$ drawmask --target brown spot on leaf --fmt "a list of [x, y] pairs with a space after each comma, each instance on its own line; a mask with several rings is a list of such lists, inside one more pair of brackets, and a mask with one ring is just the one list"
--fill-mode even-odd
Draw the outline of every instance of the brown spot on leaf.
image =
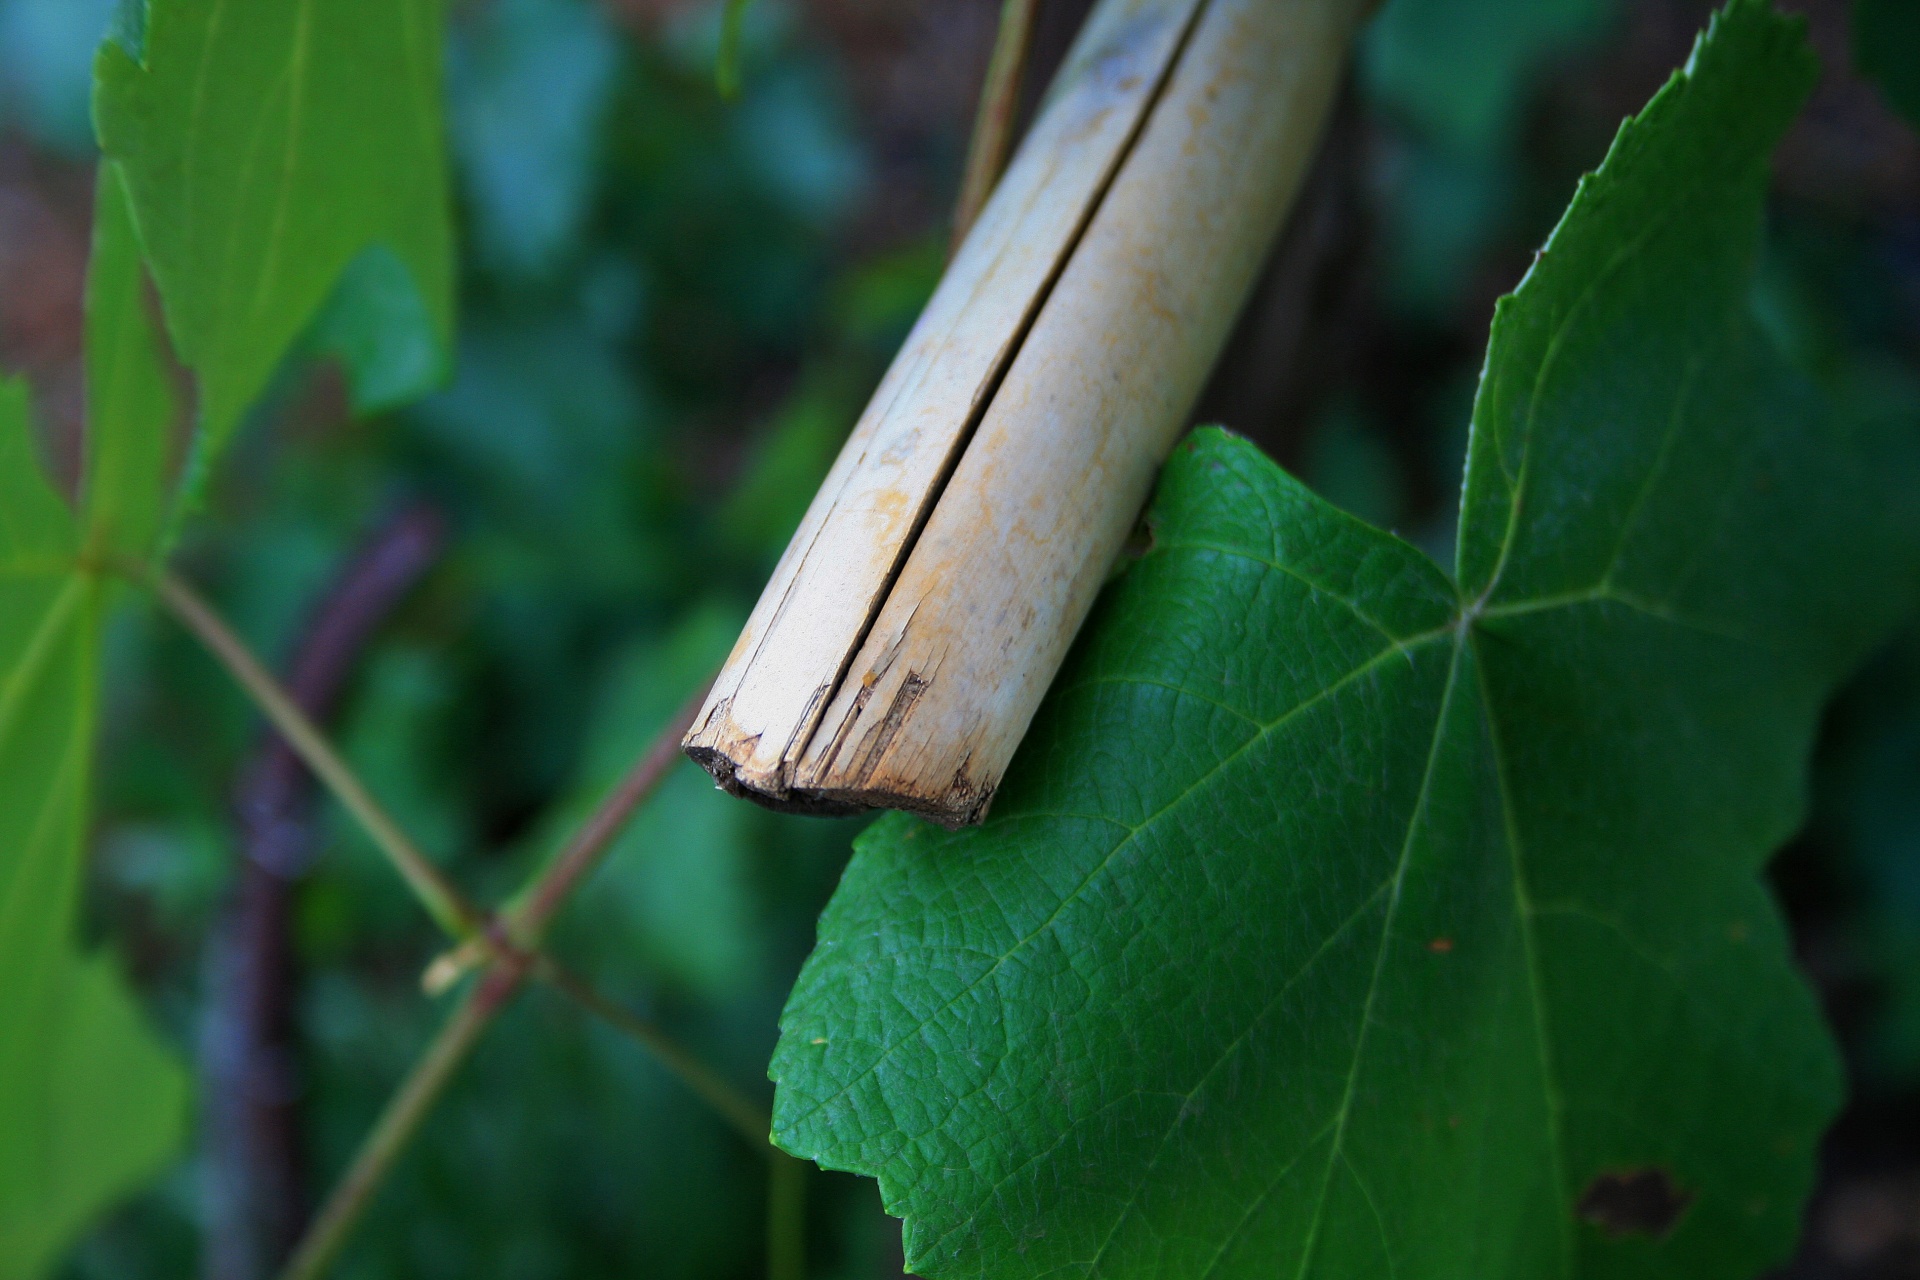
[[1427, 948], [1435, 954], [1444, 955], [1450, 953], [1454, 948], [1454, 942], [1450, 937], [1440, 936], [1434, 938], [1427, 944]]
[[1603, 1173], [1592, 1179], [1577, 1204], [1577, 1215], [1612, 1237], [1637, 1236], [1661, 1238], [1670, 1233], [1695, 1198], [1694, 1193], [1678, 1186], [1667, 1171], [1656, 1167]]

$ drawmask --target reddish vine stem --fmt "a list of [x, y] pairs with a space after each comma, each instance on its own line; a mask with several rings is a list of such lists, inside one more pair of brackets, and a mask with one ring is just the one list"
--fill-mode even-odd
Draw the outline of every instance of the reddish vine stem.
[[984, 81], [954, 217], [952, 248], [956, 251], [980, 214], [1006, 166], [1012, 148], [1023, 79], [1031, 45], [1038, 0], [1004, 0], [997, 33]]
[[[666, 1033], [599, 994], [592, 986], [538, 951], [504, 942], [505, 926], [489, 920], [486, 936], [495, 940], [493, 953], [474, 993], [468, 997], [400, 1087], [323, 1208], [281, 1280], [317, 1280], [336, 1257], [408, 1143], [487, 1028], [519, 991], [526, 977], [534, 975], [641, 1043], [666, 1069], [711, 1106], [756, 1148], [767, 1143], [768, 1125], [764, 1114]], [[525, 896], [525, 901], [545, 903], [540, 920], [545, 923], [610, 847], [626, 820], [663, 780], [699, 701], [692, 701], [661, 732], [621, 782], [614, 787]]]
[[[705, 695], [690, 698], [539, 877], [518, 897], [522, 905], [507, 922], [480, 910], [417, 849], [287, 692], [207, 602], [169, 570], [129, 574], [152, 584], [163, 603], [227, 668], [292, 748], [366, 828], [433, 915], [454, 937], [468, 940], [458, 952], [486, 965], [479, 984], [403, 1082], [282, 1273], [284, 1280], [315, 1280], [336, 1257], [392, 1167], [483, 1033], [532, 972], [636, 1040], [757, 1147], [767, 1142], [768, 1122], [752, 1104], [665, 1033], [606, 999], [550, 959], [514, 942], [515, 936], [536, 937], [611, 847], [627, 820], [663, 781], [678, 758], [678, 746]], [[798, 1253], [797, 1245], [779, 1245], [781, 1256]]]
[[304, 711], [210, 605], [194, 589], [163, 565], [144, 576], [168, 610], [223, 664], [276, 729], [357, 820], [400, 873], [427, 911], [449, 934], [462, 939], [486, 933], [487, 917], [414, 843], [375, 798]]
[[634, 812], [681, 759], [680, 741], [705, 701], [714, 679], [710, 675], [680, 708], [631, 769], [511, 909], [507, 919], [507, 931], [516, 944], [530, 949], [538, 946], [546, 928], [576, 888], [597, 868]]
[[[295, 1044], [291, 1004], [295, 975], [289, 930], [294, 891], [313, 853], [314, 776], [282, 736], [267, 730], [252, 764], [242, 769], [233, 804], [242, 846], [238, 888], [209, 944], [209, 994], [201, 1045], [209, 1183], [206, 1274], [212, 1280], [252, 1280], [280, 1264], [297, 1242], [306, 1215], [296, 1098], [287, 1076]], [[445, 534], [437, 511], [418, 504], [388, 518], [338, 571], [333, 583], [312, 608], [288, 668], [287, 689], [292, 701], [318, 722], [330, 715], [369, 641], [438, 559]]]

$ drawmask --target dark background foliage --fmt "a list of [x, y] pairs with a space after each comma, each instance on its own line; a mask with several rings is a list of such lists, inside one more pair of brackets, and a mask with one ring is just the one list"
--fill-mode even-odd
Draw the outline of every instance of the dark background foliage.
[[[207, 491], [182, 561], [262, 651], [290, 665], [340, 592], [383, 616], [355, 556], [419, 536], [419, 582], [344, 653], [334, 727], [353, 760], [418, 837], [476, 891], [508, 892], [724, 651], [842, 437], [934, 282], [998, 0], [760, 0], [747, 24], [744, 94], [728, 104], [713, 89], [718, 9], [674, 0], [465, 0], [454, 7], [447, 67], [462, 235], [461, 340], [451, 384], [403, 413], [353, 422], [336, 376], [296, 361]], [[1617, 126], [1683, 59], [1709, 8], [1692, 0], [1390, 0], [1367, 36], [1312, 180], [1199, 412], [1249, 436], [1331, 498], [1444, 554], [1451, 536], [1468, 409], [1491, 314]], [[156, 1018], [202, 1074], [198, 1148], [90, 1236], [67, 1269], [72, 1279], [247, 1275], [245, 1233], [290, 1230], [342, 1164], [436, 1021], [417, 979], [436, 942], [432, 928], [341, 813], [283, 794], [283, 859], [258, 873], [261, 730], [226, 679], [163, 620], [135, 610], [116, 621], [90, 922], [120, 947]], [[762, 1269], [762, 1164], [632, 1045], [536, 991], [492, 1035], [383, 1195], [341, 1274], [356, 1277], [750, 1276]], [[1813, 821], [1775, 866], [1801, 952], [1848, 1053], [1853, 1101], [1831, 1138], [1796, 1277], [1920, 1277], [1920, 633], [1876, 658], [1831, 712], [1815, 769]], [[1757, 309], [1791, 351], [1874, 409], [1920, 420], [1920, 109], [1920, 17], [1906, 0], [1790, 0], [1809, 17], [1827, 77], [1781, 154]], [[565, 918], [555, 948], [760, 1092], [775, 1019], [857, 825], [777, 818], [719, 797], [686, 765]], [[89, 59], [114, 0], [0, 0], [0, 362], [33, 378], [53, 455], [72, 475], [78, 451], [80, 300], [90, 202]], [[899, 1234], [867, 1183], [823, 1173], [810, 1182], [810, 1274], [846, 1278], [898, 1274]], [[1062, 53], [1086, 0], [1045, 0], [1037, 46], [1042, 70]], [[266, 1029], [264, 1053], [235, 1048], [245, 1026]]]

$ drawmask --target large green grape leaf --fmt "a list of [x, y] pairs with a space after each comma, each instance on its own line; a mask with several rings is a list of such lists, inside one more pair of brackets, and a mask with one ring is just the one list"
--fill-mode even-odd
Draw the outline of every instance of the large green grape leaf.
[[106, 161], [122, 171], [146, 258], [159, 287], [174, 346], [198, 379], [201, 415], [209, 442], [217, 446], [266, 385], [289, 348], [326, 307], [331, 345], [345, 355], [362, 403], [392, 401], [422, 391], [438, 374], [449, 342], [452, 311], [452, 263], [441, 103], [442, 0], [147, 0], [138, 57], [118, 38], [103, 43], [96, 65], [95, 119]]
[[1745, 305], [1770, 152], [1815, 73], [1795, 23], [1735, 0], [1675, 77], [1621, 134], [1494, 325], [1473, 431], [1455, 580], [1413, 548], [1330, 507], [1231, 436], [1202, 431], [1169, 462], [1151, 512], [1152, 548], [1111, 585], [1037, 718], [988, 824], [955, 834], [894, 814], [863, 836], [782, 1020], [774, 1136], [795, 1154], [878, 1178], [886, 1206], [905, 1219], [908, 1265], [932, 1276], [1748, 1278], [1790, 1249], [1818, 1138], [1839, 1103], [1839, 1067], [1757, 872], [1800, 819], [1809, 738], [1829, 689], [1906, 608], [1920, 569], [1920, 464], [1912, 445], [1839, 419], [1757, 337]]
[[155, 1171], [177, 1146], [184, 1128], [185, 1073], [146, 1028], [108, 957], [79, 952], [75, 938], [96, 704], [101, 582], [75, 565], [83, 542], [78, 523], [45, 479], [32, 448], [23, 383], [0, 384], [0, 1029], [0, 1259], [0, 1280], [40, 1275], [92, 1214]]

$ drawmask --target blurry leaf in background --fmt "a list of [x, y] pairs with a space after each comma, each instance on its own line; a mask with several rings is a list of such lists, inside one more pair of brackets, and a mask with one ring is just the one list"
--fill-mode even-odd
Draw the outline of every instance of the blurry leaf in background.
[[1302, 478], [1323, 498], [1360, 519], [1381, 528], [1393, 528], [1404, 508], [1405, 483], [1399, 469], [1399, 460], [1373, 424], [1351, 405], [1335, 404], [1309, 438]]
[[537, 274], [551, 268], [557, 255], [571, 246], [589, 206], [596, 177], [601, 124], [614, 87], [621, 46], [603, 4], [587, 0], [490, 0], [457, 22], [451, 35], [448, 80], [453, 141], [472, 215], [477, 256], [490, 267], [511, 273]]
[[733, 58], [754, 67], [723, 114], [730, 147], [759, 186], [792, 214], [817, 226], [841, 216], [860, 199], [867, 179], [865, 156], [859, 146], [839, 79], [815, 49], [802, 49], [801, 26], [794, 4], [765, 0], [738, 7], [737, 0], [722, 0], [712, 5], [687, 7], [666, 31], [665, 49], [682, 70], [705, 73], [721, 58], [726, 29], [737, 20]]
[[1436, 313], [1455, 303], [1480, 254], [1505, 225], [1513, 200], [1521, 119], [1531, 91], [1554, 60], [1593, 42], [1604, 31], [1616, 0], [1389, 0], [1364, 34], [1359, 49], [1359, 84], [1370, 103], [1403, 128], [1384, 142], [1375, 176], [1388, 251], [1389, 290], [1399, 305], [1419, 313]]
[[94, 53], [110, 23], [119, 0], [5, 0], [0, 5], [0, 74], [5, 80], [4, 107], [18, 114], [30, 133], [43, 144], [70, 155], [83, 156], [93, 151], [93, 132], [89, 114]]
[[385, 243], [367, 245], [342, 271], [334, 291], [316, 315], [305, 339], [314, 355], [338, 359], [346, 377], [353, 412], [363, 416], [394, 408], [416, 397], [440, 381], [445, 365], [440, 335], [408, 268]]
[[608, 124], [602, 212], [590, 229], [615, 256], [632, 262], [645, 308], [636, 332], [641, 361], [668, 405], [708, 431], [723, 423], [722, 436], [738, 432], [768, 414], [767, 392], [779, 386], [819, 333], [823, 294], [844, 262], [829, 233], [839, 229], [816, 221], [821, 205], [777, 176], [786, 167], [799, 174], [821, 167], [817, 159], [769, 157], [767, 142], [752, 136], [740, 122], [768, 81], [805, 120], [781, 126], [793, 136], [859, 156], [861, 139], [833, 64], [797, 31], [789, 7], [765, 0], [750, 11], [747, 45], [753, 69], [740, 104], [723, 104], [712, 87], [712, 55], [718, 9], [691, 5], [673, 13], [656, 44], [636, 47]]
[[720, 76], [726, 72], [722, 62], [732, 59], [742, 87], [752, 78], [746, 73], [780, 62], [800, 25], [793, 0], [686, 0], [661, 6], [666, 22], [662, 35], [662, 47], [706, 99], [713, 99]]
[[1512, 145], [1525, 95], [1547, 61], [1596, 37], [1613, 6], [1613, 0], [1389, 0], [1364, 34], [1360, 50], [1360, 74], [1367, 93], [1378, 104], [1409, 119], [1427, 138], [1457, 153], [1480, 154]]
[[[719, 792], [704, 771], [682, 759], [656, 795], [621, 834], [600, 873], [582, 896], [574, 951], [586, 949], [606, 958], [605, 972], [613, 976], [639, 959], [660, 980], [699, 999], [723, 1002], [738, 996], [759, 974], [763, 957], [750, 872], [759, 814]], [[636, 761], [678, 706], [716, 670], [745, 622], [744, 611], [707, 605], [693, 610], [660, 642], [639, 644], [615, 659], [594, 700], [594, 719], [578, 780], [545, 821], [546, 843], [556, 847]]]
[[[760, 1275], [765, 1162], [631, 1041], [543, 992], [533, 992], [509, 1011], [459, 1077], [375, 1205], [337, 1274], [352, 1280], [476, 1280], [481, 1277], [550, 1280], [709, 1280]], [[321, 1166], [337, 1169], [366, 1131], [390, 1087], [429, 1034], [416, 989], [379, 989], [332, 969], [314, 982], [307, 1000], [313, 1036], [311, 1131]], [[752, 1078], [697, 1035], [694, 1041], [738, 1079]], [[764, 1061], [764, 1041], [756, 1040], [747, 1055]]]
[[637, 516], [643, 500], [634, 473], [645, 444], [653, 438], [651, 404], [619, 347], [567, 315], [525, 317], [508, 326], [475, 319], [463, 337], [455, 375], [449, 387], [409, 411], [409, 434], [434, 462], [462, 481], [483, 546], [505, 551], [511, 537], [543, 590], [588, 584], [597, 589], [635, 589], [659, 570], [641, 538]]
[[1853, 48], [1857, 70], [1877, 84], [1891, 105], [1916, 128], [1920, 128], [1920, 0], [1853, 0]]
[[1384, 138], [1375, 163], [1374, 183], [1380, 194], [1389, 294], [1397, 306], [1420, 315], [1439, 316], [1456, 303], [1486, 248], [1505, 228], [1511, 210], [1515, 177], [1510, 157], [1500, 154], [1484, 156], [1454, 154], [1412, 136]]
[[860, 412], [864, 381], [848, 377], [838, 369], [814, 371], [784, 405], [755, 450], [740, 479], [718, 512], [718, 533], [728, 547], [757, 565], [771, 565], [785, 548]]
[[98, 688], [100, 582], [76, 568], [81, 536], [74, 519], [44, 477], [32, 443], [24, 383], [0, 385], [0, 1028], [0, 1268], [0, 1280], [38, 1276], [104, 1206], [158, 1171], [184, 1136], [187, 1087], [184, 1071], [147, 1028], [108, 954], [82, 954], [77, 932]]
[[452, 260], [441, 102], [443, 51], [440, 0], [330, 0], [326, 4], [224, 6], [213, 0], [150, 0], [137, 52], [115, 37], [102, 44], [96, 66], [95, 119], [103, 151], [123, 172], [146, 257], [158, 284], [175, 348], [198, 377], [201, 418], [208, 446], [217, 450], [358, 257], [380, 243], [404, 266], [419, 308], [365, 305], [352, 309], [359, 322], [376, 331], [355, 346], [421, 341], [407, 317], [425, 316], [433, 349], [446, 352], [452, 332]]
[[230, 833], [226, 828], [177, 822], [122, 822], [99, 834], [95, 856], [94, 883], [113, 892], [139, 894], [165, 926], [196, 932], [207, 927], [213, 906], [223, 901], [233, 875]]
[[851, 125], [827, 78], [818, 68], [795, 64], [780, 64], [755, 77], [736, 109], [732, 125], [736, 144], [772, 194], [795, 215], [818, 226], [831, 223], [849, 211], [862, 196], [866, 181], [864, 157], [851, 138]]
[[927, 235], [858, 265], [838, 284], [832, 305], [834, 322], [845, 340], [864, 346], [880, 361], [889, 360], [906, 337], [943, 275], [949, 247], [945, 235]]
[[[456, 687], [443, 656], [403, 646], [380, 650], [365, 666], [348, 715], [339, 723], [338, 744], [360, 777], [377, 780], [381, 801], [428, 856], [444, 864], [469, 851], [474, 843], [472, 801], [450, 783], [448, 763], [461, 749], [453, 735]], [[417, 907], [406, 895], [391, 892], [392, 869], [362, 828], [337, 805], [328, 803], [331, 846], [344, 874], [362, 889], [354, 903], [362, 937], [407, 938]]]
[[91, 554], [112, 554], [143, 564], [156, 549], [168, 517], [168, 485], [179, 405], [118, 166], [102, 165], [96, 180], [93, 238], [86, 288], [87, 543]]
[[1447, 1277], [1627, 1276], [1746, 1280], [1790, 1251], [1821, 1135], [1840, 1103], [1839, 1065], [1759, 871], [1802, 818], [1805, 761], [1831, 687], [1910, 610], [1920, 559], [1920, 452], [1910, 434], [1832, 413], [1752, 330], [1747, 300], [1771, 153], [1816, 76], [1799, 24], [1737, 0], [1582, 185], [1534, 267], [1498, 308], [1476, 405], [1455, 583], [1413, 548], [1324, 504], [1242, 441], [1203, 431], [1175, 453], [1155, 499], [1153, 547], [1111, 585], [1041, 711], [986, 826], [953, 834], [893, 813], [863, 836], [781, 1022], [775, 1134], [794, 1153], [879, 1178], [889, 1209], [907, 1219], [908, 1263], [926, 1275], [1158, 1274]]

